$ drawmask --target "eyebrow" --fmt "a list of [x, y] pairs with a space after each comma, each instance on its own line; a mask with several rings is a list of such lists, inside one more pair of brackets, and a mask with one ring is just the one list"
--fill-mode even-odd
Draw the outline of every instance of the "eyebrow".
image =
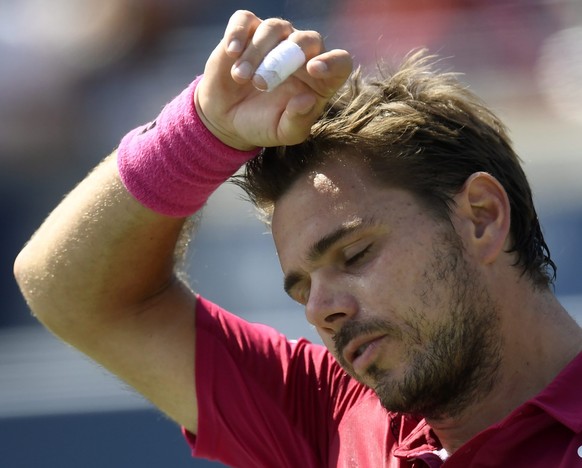
[[[337, 243], [344, 238], [356, 231], [362, 229], [362, 227], [374, 224], [373, 220], [366, 220], [360, 219], [340, 227], [328, 234], [324, 236], [313, 244], [308, 251], [307, 258], [309, 262], [314, 263], [319, 259]], [[300, 273], [291, 271], [289, 274], [285, 275], [284, 284], [284, 289], [287, 294], [290, 295], [292, 289], [304, 276]]]

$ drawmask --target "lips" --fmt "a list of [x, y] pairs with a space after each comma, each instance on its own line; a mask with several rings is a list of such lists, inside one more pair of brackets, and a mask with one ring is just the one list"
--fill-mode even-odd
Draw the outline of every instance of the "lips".
[[356, 360], [365, 354], [370, 345], [374, 344], [386, 335], [382, 334], [380, 335], [368, 335], [359, 337], [352, 340], [346, 347], [343, 353], [343, 357], [346, 363], [353, 367]]

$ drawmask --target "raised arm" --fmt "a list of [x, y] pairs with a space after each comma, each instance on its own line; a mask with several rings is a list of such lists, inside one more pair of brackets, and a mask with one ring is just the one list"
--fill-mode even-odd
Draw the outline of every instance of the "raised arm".
[[[109, 156], [61, 202], [42, 225], [19, 255], [15, 264], [16, 278], [32, 311], [47, 328], [97, 361], [131, 385], [171, 418], [195, 434], [197, 427], [197, 409], [194, 390], [195, 296], [174, 274], [174, 254], [186, 217], [200, 208], [212, 191], [262, 146], [288, 145], [303, 141], [327, 101], [343, 83], [351, 71], [351, 60], [347, 52], [339, 50], [326, 52], [318, 33], [294, 30], [290, 23], [279, 19], [262, 21], [249, 12], [239, 11], [231, 17], [223, 38], [208, 60], [203, 79], [167, 106], [154, 125], [145, 126], [125, 136], [116, 154]], [[252, 74], [268, 52], [285, 38], [296, 42], [306, 55], [307, 63], [280, 86], [269, 92], [261, 92], [253, 85]]]

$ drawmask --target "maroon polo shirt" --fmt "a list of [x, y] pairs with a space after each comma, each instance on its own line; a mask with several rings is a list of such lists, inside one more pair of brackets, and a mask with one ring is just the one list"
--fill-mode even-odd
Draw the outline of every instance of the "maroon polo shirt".
[[303, 340], [291, 341], [276, 331], [263, 325], [251, 324], [200, 297], [197, 305], [196, 390], [199, 406], [197, 436], [184, 432], [195, 456], [217, 460], [234, 467], [347, 468], [458, 468], [481, 467], [522, 468], [582, 468], [582, 353], [575, 358], [539, 395], [517, 408], [506, 418], [477, 435], [444, 461], [442, 446], [426, 421], [385, 411], [373, 391], [349, 378], [326, 349]]
[[[488, 467], [499, 467], [524, 468], [528, 467], [567, 468], [582, 467], [582, 352], [541, 392], [534, 398], [517, 408], [508, 416], [500, 422], [483, 431], [465, 444], [442, 464], [432, 464], [427, 458], [427, 466], [441, 466], [445, 468]], [[393, 454], [406, 459], [416, 456], [406, 449], [413, 441], [406, 441]]]

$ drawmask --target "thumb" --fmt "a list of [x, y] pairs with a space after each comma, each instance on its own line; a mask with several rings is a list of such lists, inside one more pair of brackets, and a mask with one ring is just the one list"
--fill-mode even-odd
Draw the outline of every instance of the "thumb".
[[282, 144], [289, 145], [298, 144], [304, 141], [310, 135], [311, 127], [319, 115], [316, 96], [311, 93], [303, 93], [290, 99], [285, 110], [281, 116], [278, 129], [278, 137]]

